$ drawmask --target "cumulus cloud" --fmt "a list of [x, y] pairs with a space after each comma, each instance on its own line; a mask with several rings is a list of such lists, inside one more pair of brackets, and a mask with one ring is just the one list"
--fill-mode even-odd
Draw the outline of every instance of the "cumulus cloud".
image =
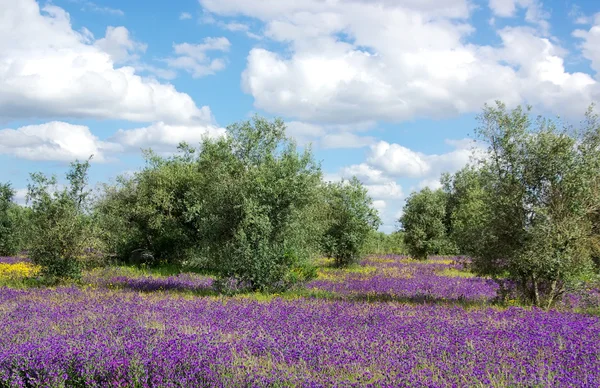
[[110, 26], [107, 27], [105, 37], [100, 39], [95, 42], [95, 45], [110, 55], [113, 62], [116, 63], [123, 63], [139, 59], [139, 52], [145, 52], [148, 45], [137, 42], [131, 39], [129, 32], [126, 27], [114, 27]]
[[42, 118], [68, 117], [109, 119], [120, 119], [145, 122], [162, 121], [176, 124], [213, 121], [209, 107], [198, 108], [189, 95], [179, 92], [171, 85], [140, 77], [131, 66], [116, 67], [113, 57], [121, 55], [123, 51], [113, 50], [115, 42], [124, 37], [124, 30], [113, 29], [101, 44], [110, 48], [112, 54], [93, 44], [89, 31], [78, 32], [72, 29], [68, 13], [55, 5], [45, 5], [41, 10], [36, 0], [0, 0], [0, 101], [0, 120], [37, 117]]
[[146, 127], [125, 130], [120, 128], [109, 140], [109, 141], [120, 145], [128, 149], [152, 148], [159, 151], [174, 151], [176, 147], [182, 142], [186, 142], [193, 146], [201, 142], [204, 136], [214, 138], [226, 135], [226, 129], [212, 125], [190, 126], [184, 126], [168, 125], [162, 122], [158, 122]]
[[87, 126], [77, 125], [56, 121], [43, 124], [25, 126], [15, 129], [0, 129], [0, 154], [5, 154], [24, 159], [40, 161], [72, 161], [76, 159], [82, 160], [94, 155], [93, 162], [103, 162], [107, 160], [106, 153], [120, 150], [120, 146], [109, 142], [102, 141], [92, 133]]
[[525, 10], [525, 20], [531, 23], [536, 24], [540, 27], [542, 33], [546, 34], [549, 29], [549, 24], [547, 20], [550, 16], [549, 13], [544, 10], [542, 3], [538, 0], [489, 0], [489, 6], [495, 16], [500, 17], [514, 17], [519, 8]]
[[600, 13], [595, 16], [594, 23], [589, 30], [578, 29], [573, 32], [573, 36], [582, 40], [581, 45], [583, 56], [591, 62], [591, 67], [595, 70], [597, 74], [600, 73]]
[[226, 62], [224, 58], [209, 58], [208, 52], [213, 51], [224, 52], [228, 51], [231, 45], [228, 39], [224, 37], [206, 37], [202, 43], [198, 44], [182, 43], [173, 45], [174, 51], [177, 56], [165, 59], [165, 61], [171, 68], [184, 70], [191, 74], [193, 78], [199, 78], [207, 75], [211, 75], [225, 68]]
[[377, 169], [371, 166], [366, 163], [360, 163], [362, 164], [353, 165], [341, 168], [341, 175], [348, 178], [355, 176], [362, 182], [366, 184], [386, 184], [392, 182], [392, 179], [384, 174], [383, 171]]
[[241, 83], [245, 92], [252, 95], [256, 108], [307, 122], [338, 123], [371, 120], [400, 121], [424, 117], [442, 118], [480, 110], [483, 103], [501, 99], [510, 106], [525, 102], [566, 115], [580, 115], [594, 99], [600, 98], [600, 85], [588, 74], [567, 72], [563, 58], [568, 54], [546, 36], [547, 15], [537, 0], [493, 1], [490, 5], [497, 17], [513, 16], [519, 8], [525, 10], [525, 18], [529, 28], [509, 28], [499, 31], [502, 45], [494, 47], [469, 43], [469, 37], [476, 32], [470, 22], [472, 8], [468, 0], [422, 1], [378, 1], [344, 0], [329, 2], [317, 1], [199, 0], [203, 8], [217, 15], [229, 17], [240, 15], [257, 19], [264, 23], [265, 36], [288, 47], [282, 54], [263, 47], [250, 50]]
[[305, 145], [310, 143], [316, 147], [325, 149], [361, 148], [366, 147], [376, 142], [375, 138], [368, 136], [362, 136], [351, 132], [354, 128], [350, 128], [346, 126], [332, 125], [321, 125], [310, 123], [296, 121], [286, 122], [287, 133], [295, 139], [299, 145]]
[[440, 154], [428, 154], [417, 152], [398, 144], [381, 141], [371, 147], [370, 153], [367, 157], [367, 163], [394, 177], [414, 178], [437, 177], [443, 172], [448, 172], [453, 173], [469, 163], [473, 154], [478, 155], [481, 150], [478, 145], [468, 139], [458, 140], [448, 140], [445, 142], [456, 148], [448, 153]]

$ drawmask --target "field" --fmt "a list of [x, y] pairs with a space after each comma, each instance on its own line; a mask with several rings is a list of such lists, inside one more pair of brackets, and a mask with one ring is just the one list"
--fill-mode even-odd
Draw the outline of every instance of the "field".
[[552, 311], [494, 304], [495, 286], [491, 281], [473, 276], [454, 258], [433, 258], [426, 262], [416, 262], [400, 256], [367, 257], [359, 265], [345, 270], [333, 269], [325, 259], [321, 264], [318, 278], [304, 288], [277, 295], [248, 294], [232, 297], [216, 296], [210, 289], [212, 278], [194, 274], [155, 273], [124, 267], [101, 269], [86, 272], [81, 284], [54, 288], [29, 287], [26, 278], [35, 274], [36, 268], [22, 258], [0, 258], [0, 281], [7, 286], [0, 288], [0, 387], [160, 387], [237, 386], [376, 387], [403, 386], [452, 387], [513, 386], [536, 387], [571, 386], [600, 387], [600, 317], [587, 313], [600, 305], [599, 294], [569, 295]]

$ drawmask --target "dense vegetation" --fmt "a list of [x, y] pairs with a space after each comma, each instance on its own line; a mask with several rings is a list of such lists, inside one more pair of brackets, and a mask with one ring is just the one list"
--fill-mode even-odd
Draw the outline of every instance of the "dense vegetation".
[[475, 136], [481, 145], [471, 164], [453, 174], [441, 176], [442, 189], [434, 190], [427, 188], [408, 196], [400, 221], [401, 230], [389, 236], [376, 231], [381, 222], [363, 185], [355, 178], [337, 183], [325, 182], [309, 147], [300, 153], [294, 141], [285, 135], [285, 125], [280, 119], [269, 121], [259, 117], [229, 126], [226, 137], [204, 139], [196, 148], [182, 143], [175, 155], [163, 156], [145, 150], [146, 164], [141, 170], [104, 185], [94, 198], [87, 186], [88, 161], [73, 163], [67, 176], [68, 186], [58, 187], [56, 178], [32, 173], [28, 192], [29, 208], [19, 207], [12, 202], [14, 193], [9, 184], [0, 185], [0, 254], [11, 255], [25, 247], [47, 281], [55, 282], [65, 278], [78, 279], [83, 267], [114, 262], [140, 266], [168, 266], [215, 275], [214, 289], [227, 293], [247, 290], [279, 292], [315, 278], [315, 259], [322, 255], [333, 259], [333, 266], [350, 266], [366, 253], [407, 253], [421, 261], [432, 255], [469, 255], [472, 272], [496, 280], [500, 299], [512, 295], [534, 305], [549, 307], [562, 295], [597, 277], [600, 231], [600, 124], [590, 109], [581, 128], [561, 127], [557, 121], [530, 117], [529, 107], [509, 110], [501, 103], [484, 108]]
[[453, 175], [446, 174], [442, 179], [444, 188], [433, 192], [427, 189], [412, 195], [407, 202], [402, 219], [409, 251], [418, 257], [434, 254], [454, 253], [455, 248], [472, 258], [472, 269], [479, 275], [492, 277], [500, 284], [504, 293], [518, 292], [519, 297], [535, 305], [548, 307], [569, 289], [598, 272], [593, 260], [598, 254], [598, 215], [600, 204], [600, 123], [590, 109], [581, 128], [561, 127], [554, 121], [542, 118], [532, 120], [527, 109], [520, 107], [510, 111], [499, 102], [496, 106], [486, 106], [480, 117], [481, 126], [476, 130], [477, 139], [488, 147], [471, 165]]
[[[215, 287], [224, 292], [247, 290], [275, 291], [284, 290], [315, 277], [314, 259], [323, 254], [333, 257], [337, 266], [346, 266], [355, 263], [379, 224], [379, 218], [365, 189], [357, 179], [332, 184], [323, 181], [321, 171], [309, 148], [300, 153], [295, 143], [286, 136], [284, 123], [280, 120], [269, 121], [256, 116], [253, 120], [230, 125], [226, 136], [217, 139], [205, 138], [197, 149], [182, 143], [174, 156], [162, 157], [149, 150], [145, 152], [146, 166], [131, 176], [121, 176], [113, 183], [104, 185], [95, 199], [86, 186], [89, 161], [73, 163], [67, 175], [68, 185], [62, 189], [57, 186], [57, 178], [32, 173], [28, 193], [31, 214], [28, 227], [33, 237], [26, 246], [34, 263], [41, 266], [44, 278], [53, 282], [64, 278], [77, 279], [86, 261], [99, 255], [108, 260], [146, 266], [169, 265], [213, 273], [218, 277]], [[5, 255], [18, 251], [14, 236], [20, 228], [12, 213], [18, 206], [11, 204], [12, 192], [7, 185], [2, 194], [2, 227], [11, 231], [5, 238]]]

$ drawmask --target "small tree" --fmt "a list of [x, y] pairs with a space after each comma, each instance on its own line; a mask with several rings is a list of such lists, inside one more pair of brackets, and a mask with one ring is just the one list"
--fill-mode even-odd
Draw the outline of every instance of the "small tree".
[[101, 236], [106, 252], [114, 255], [122, 261], [134, 264], [138, 255], [131, 253], [144, 251], [144, 261], [135, 263], [151, 265], [160, 263], [179, 264], [194, 257], [196, 242], [196, 231], [192, 224], [184, 216], [188, 207], [187, 197], [192, 193], [194, 185], [203, 177], [196, 165], [196, 150], [185, 144], [180, 144], [178, 155], [168, 158], [162, 158], [149, 150], [145, 151], [146, 167], [130, 176], [119, 176], [115, 184], [105, 184], [100, 197], [95, 205], [95, 213], [102, 231]]
[[486, 106], [480, 118], [481, 125], [476, 132], [489, 146], [487, 156], [481, 160], [479, 168], [481, 175], [479, 191], [474, 193], [478, 221], [466, 227], [467, 234], [479, 237], [477, 243], [470, 246], [474, 269], [480, 274], [492, 276], [504, 284], [515, 285], [520, 294], [534, 305], [550, 307], [554, 301], [564, 293], [569, 284], [592, 270], [591, 258], [594, 232], [592, 218], [600, 207], [600, 126], [595, 116], [588, 112], [587, 120], [581, 131], [575, 131], [570, 128], [558, 129], [554, 122], [540, 118], [534, 124], [529, 115], [529, 111], [519, 107], [509, 112], [501, 102], [494, 106]]
[[404, 241], [408, 250], [410, 255], [417, 259], [422, 260], [426, 259], [429, 255], [444, 254], [453, 254], [456, 250], [454, 245], [447, 235], [446, 214], [446, 206], [447, 198], [444, 192], [440, 190], [432, 191], [428, 187], [418, 192], [414, 192], [409, 196], [403, 209], [403, 214], [400, 220], [404, 234]]
[[376, 210], [372, 206], [372, 200], [367, 191], [357, 178], [353, 177], [350, 181], [345, 181], [327, 184], [324, 189], [327, 215], [326, 219], [327, 225], [323, 238], [322, 246], [326, 256], [334, 258], [336, 266], [346, 266], [356, 262], [370, 234], [376, 230], [381, 223]]
[[5, 184], [0, 184], [0, 256], [10, 256], [18, 253], [23, 246], [24, 220], [24, 213], [17, 204], [12, 201], [15, 193], [10, 184]]
[[310, 149], [299, 154], [295, 143], [285, 135], [285, 126], [282, 120], [269, 121], [256, 116], [252, 121], [246, 121], [228, 126], [228, 137], [216, 139], [204, 139], [194, 167], [202, 173], [186, 197], [187, 208], [184, 217], [191, 222], [196, 231], [197, 243], [203, 256], [213, 265], [220, 279], [227, 282], [231, 280], [255, 290], [275, 290], [284, 289], [299, 281], [312, 277], [315, 273], [311, 263], [315, 252], [316, 215], [314, 209], [321, 177], [320, 167], [315, 163]]
[[472, 166], [467, 166], [454, 174], [444, 174], [441, 179], [447, 199], [446, 221], [448, 236], [455, 244], [459, 253], [464, 254], [468, 253], [473, 254], [481, 245], [481, 241], [486, 238], [484, 224], [486, 220], [488, 203], [487, 194], [484, 188], [484, 176], [480, 170]]
[[31, 204], [32, 212], [32, 239], [30, 249], [30, 256], [33, 262], [42, 267], [42, 276], [51, 281], [69, 278], [78, 278], [80, 274], [80, 260], [88, 247], [90, 220], [87, 214], [89, 203], [88, 198], [90, 193], [87, 188], [89, 160], [83, 163], [77, 161], [71, 164], [71, 169], [66, 176], [69, 183], [67, 187], [60, 189], [55, 176], [48, 177], [41, 173], [33, 173], [30, 177], [31, 181], [28, 187], [27, 201]]

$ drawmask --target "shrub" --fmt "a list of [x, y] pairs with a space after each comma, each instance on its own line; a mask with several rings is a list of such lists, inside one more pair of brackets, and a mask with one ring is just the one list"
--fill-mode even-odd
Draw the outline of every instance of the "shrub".
[[456, 253], [456, 248], [454, 244], [450, 239], [448, 235], [446, 219], [446, 212], [447, 198], [444, 192], [440, 190], [432, 191], [428, 187], [418, 192], [414, 192], [409, 196], [403, 209], [403, 214], [400, 220], [404, 234], [404, 241], [410, 255], [417, 259], [422, 260], [426, 259], [429, 255], [447, 255]]
[[47, 177], [40, 173], [31, 174], [31, 181], [28, 187], [28, 201], [31, 205], [32, 213], [31, 226], [33, 231], [29, 255], [33, 263], [40, 266], [42, 276], [49, 281], [54, 281], [70, 278], [78, 278], [80, 274], [80, 258], [86, 254], [85, 249], [89, 248], [91, 219], [87, 213], [90, 193], [87, 189], [87, 175], [89, 164], [89, 160], [83, 163], [77, 162], [71, 163], [71, 169], [67, 174], [68, 187], [60, 189], [56, 177]]
[[376, 211], [372, 206], [372, 200], [368, 195], [367, 191], [355, 176], [349, 181], [327, 184], [324, 189], [325, 211], [327, 215], [326, 220], [326, 227], [322, 241], [322, 247], [325, 254], [329, 257], [334, 258], [336, 266], [347, 266], [357, 261], [370, 234], [378, 228], [381, 222]]
[[22, 249], [23, 241], [22, 235], [24, 227], [23, 212], [21, 212], [19, 206], [12, 202], [15, 193], [10, 184], [0, 184], [0, 256], [11, 256], [17, 254]]

